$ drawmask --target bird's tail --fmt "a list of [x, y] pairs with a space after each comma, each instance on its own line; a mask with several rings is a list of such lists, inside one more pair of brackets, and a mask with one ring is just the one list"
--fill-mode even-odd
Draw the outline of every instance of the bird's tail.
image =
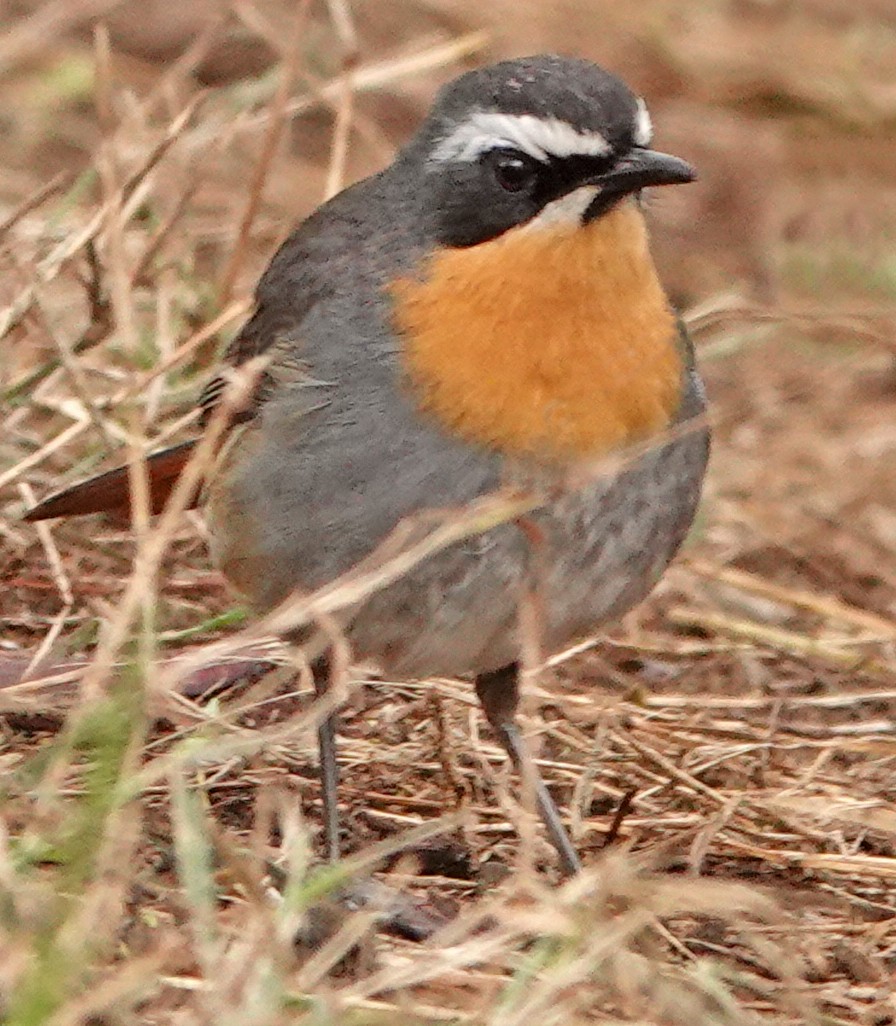
[[[34, 521], [104, 512], [117, 518], [129, 520], [131, 511], [129, 469], [124, 465], [79, 483], [52, 495], [27, 512], [23, 518], [28, 521]], [[147, 458], [150, 512], [157, 513], [163, 509], [182, 471], [190, 459], [197, 440], [193, 439], [154, 453]], [[198, 488], [187, 504], [188, 509], [196, 505], [199, 495]]]

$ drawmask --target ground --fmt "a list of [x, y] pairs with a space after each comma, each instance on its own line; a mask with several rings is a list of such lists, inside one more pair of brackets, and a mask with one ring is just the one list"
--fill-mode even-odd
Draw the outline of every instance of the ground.
[[[888, 1023], [896, 1021], [896, 784], [896, 343], [896, 102], [896, 17], [888, 0], [774, 2], [524, 3], [393, 0], [317, 3], [17, 2], [6, 4], [0, 50], [4, 132], [0, 145], [0, 412], [0, 763], [4, 771], [0, 872], [0, 1006], [8, 1023], [352, 1023], [391, 1022]], [[650, 203], [653, 239], [662, 275], [689, 322], [712, 402], [714, 452], [700, 515], [685, 550], [647, 603], [527, 680], [525, 726], [588, 867], [582, 878], [559, 885], [552, 858], [464, 681], [362, 681], [350, 691], [340, 746], [348, 860], [338, 874], [313, 868], [320, 814], [307, 682], [289, 666], [262, 676], [261, 665], [288, 663], [288, 653], [246, 618], [208, 559], [200, 514], [126, 526], [98, 519], [34, 529], [19, 518], [33, 497], [116, 461], [130, 445], [150, 448], [191, 433], [192, 407], [220, 347], [238, 327], [257, 275], [290, 225], [341, 184], [382, 165], [421, 116], [439, 83], [483, 58], [547, 49], [578, 51], [618, 70], [649, 99], [660, 147], [693, 160], [702, 183]], [[368, 918], [331, 902], [329, 941], [307, 936], [307, 906], [372, 867], [451, 923], [426, 945], [372, 931]]]

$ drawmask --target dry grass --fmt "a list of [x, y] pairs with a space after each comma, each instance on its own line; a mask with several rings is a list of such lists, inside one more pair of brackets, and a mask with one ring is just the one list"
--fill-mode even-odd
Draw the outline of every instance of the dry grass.
[[[492, 1023], [888, 1023], [896, 1020], [896, 784], [896, 451], [892, 237], [896, 216], [892, 62], [881, 56], [896, 30], [886, 4], [647, 4], [533, 4], [526, 18], [454, 3], [176, 5], [14, 3], [0, 49], [8, 133], [0, 147], [1, 529], [0, 752], [5, 781], [0, 844], [0, 1006], [9, 1024], [488, 1022]], [[554, 657], [528, 690], [527, 721], [541, 767], [568, 813], [589, 870], [561, 887], [551, 883], [553, 858], [513, 788], [502, 753], [482, 731], [470, 685], [453, 681], [351, 683], [340, 751], [353, 856], [335, 869], [316, 867], [315, 705], [294, 653], [268, 637], [275, 620], [248, 624], [207, 562], [202, 518], [173, 509], [160, 519], [25, 527], [18, 516], [34, 494], [96, 469], [113, 449], [132, 454], [136, 495], [142, 494], [140, 454], [191, 431], [192, 407], [219, 346], [240, 325], [254, 278], [290, 222], [343, 182], [383, 163], [432, 94], [500, 26], [490, 52], [570, 46], [620, 67], [650, 95], [663, 145], [699, 160], [706, 183], [683, 210], [656, 201], [656, 233], [665, 274], [689, 309], [714, 405], [716, 451], [702, 516], [687, 550], [649, 601], [612, 632]], [[347, 914], [326, 895], [374, 870], [450, 920], [425, 946], [378, 934], [371, 908]], [[354, 575], [288, 614], [323, 617], [415, 556], [512, 509], [504, 501], [413, 535], [416, 549]], [[769, 41], [788, 39], [787, 59]]]

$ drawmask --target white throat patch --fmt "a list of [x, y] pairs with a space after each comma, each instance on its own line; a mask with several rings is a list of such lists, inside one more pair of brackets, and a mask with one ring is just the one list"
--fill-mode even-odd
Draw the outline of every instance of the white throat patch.
[[597, 185], [585, 185], [546, 204], [535, 217], [519, 226], [518, 231], [527, 232], [562, 227], [577, 228], [581, 226], [583, 216], [600, 189]]
[[506, 148], [516, 149], [540, 161], [553, 157], [561, 158], [573, 156], [607, 156], [611, 151], [610, 144], [600, 133], [580, 131], [568, 123], [555, 118], [541, 118], [530, 114], [514, 115], [482, 111], [474, 113], [436, 146], [432, 155], [433, 161], [474, 161], [484, 153], [495, 149]]

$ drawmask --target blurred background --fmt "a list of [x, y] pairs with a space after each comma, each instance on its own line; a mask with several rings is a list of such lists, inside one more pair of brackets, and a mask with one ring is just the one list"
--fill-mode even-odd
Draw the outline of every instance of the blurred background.
[[[615, 71], [648, 100], [657, 147], [689, 159], [701, 172], [698, 184], [652, 195], [648, 210], [660, 273], [690, 324], [712, 401], [715, 447], [701, 515], [683, 554], [650, 599], [592, 647], [560, 664], [536, 697], [542, 751], [560, 801], [578, 802], [577, 843], [595, 859], [625, 794], [638, 794], [618, 832], [624, 841], [664, 866], [767, 886], [800, 926], [777, 935], [835, 1022], [891, 1023], [896, 944], [894, 737], [896, 724], [896, 11], [893, 0], [245, 0], [4, 0], [0, 19], [0, 687], [17, 681], [36, 653], [51, 660], [83, 658], [132, 570], [132, 534], [100, 519], [38, 535], [17, 518], [33, 497], [118, 460], [129, 437], [152, 447], [190, 432], [193, 406], [219, 348], [238, 328], [258, 275], [293, 224], [344, 184], [382, 167], [418, 124], [439, 85], [476, 63], [547, 49], [587, 56]], [[470, 745], [469, 687], [444, 683], [361, 692], [347, 714], [343, 757], [352, 764], [353, 844], [372, 841], [448, 801], [435, 747], [447, 743], [465, 801], [485, 787]], [[208, 562], [202, 521], [193, 516], [179, 529], [163, 569], [156, 612], [161, 652], [212, 638], [229, 625], [233, 600]], [[707, 927], [673, 926], [670, 961], [710, 953], [755, 976], [746, 1004], [774, 1014], [779, 976], [742, 958], [737, 927]], [[58, 729], [66, 693], [37, 691], [3, 725], [12, 765]], [[257, 778], [228, 763], [209, 802], [220, 822], [244, 835], [253, 816]], [[474, 862], [513, 849], [479, 801], [483, 826], [463, 835]], [[266, 769], [291, 785], [312, 757], [299, 745], [267, 754]], [[200, 722], [170, 708], [153, 737]], [[755, 1018], [687, 1018], [684, 1005], [661, 1022], [755, 1023]], [[291, 713], [269, 704], [252, 712], [252, 727]], [[162, 837], [169, 828], [150, 799], [145, 814]], [[437, 717], [427, 703], [431, 693], [447, 699]], [[683, 785], [678, 767], [700, 779]]]

